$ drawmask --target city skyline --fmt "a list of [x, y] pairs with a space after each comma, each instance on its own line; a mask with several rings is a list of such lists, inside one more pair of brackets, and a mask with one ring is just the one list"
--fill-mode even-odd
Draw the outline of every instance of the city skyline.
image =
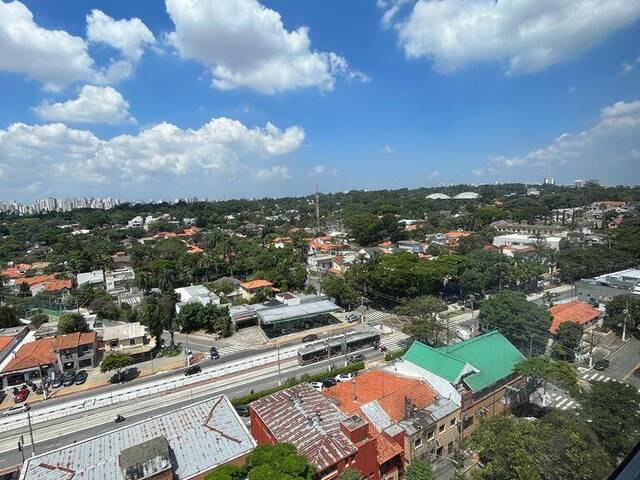
[[[26, 202], [35, 197], [84, 197], [171, 198], [191, 196], [225, 198], [301, 195], [320, 184], [328, 191], [414, 187], [451, 183], [535, 182], [547, 175], [566, 185], [578, 178], [597, 178], [606, 184], [640, 184], [640, 50], [640, 5], [636, 2], [597, 2], [578, 0], [585, 17], [579, 23], [574, 17], [576, 2], [523, 2], [519, 6], [486, 1], [467, 2], [464, 9], [449, 1], [387, 0], [314, 4], [276, 0], [167, 0], [163, 2], [54, 2], [0, 0], [0, 85], [4, 107], [0, 113], [0, 188], [3, 198]], [[446, 31], [456, 41], [444, 42]], [[20, 25], [21, 38], [11, 26]]]

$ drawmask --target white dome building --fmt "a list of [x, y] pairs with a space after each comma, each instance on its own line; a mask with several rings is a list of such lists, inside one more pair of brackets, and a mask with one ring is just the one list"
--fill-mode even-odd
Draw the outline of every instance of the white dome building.
[[451, 197], [445, 194], [441, 193], [432, 193], [426, 197], [426, 199], [439, 200], [450, 199]]
[[476, 199], [480, 197], [481, 196], [477, 193], [473, 192], [462, 192], [454, 197], [454, 199], [463, 200], [467, 200]]

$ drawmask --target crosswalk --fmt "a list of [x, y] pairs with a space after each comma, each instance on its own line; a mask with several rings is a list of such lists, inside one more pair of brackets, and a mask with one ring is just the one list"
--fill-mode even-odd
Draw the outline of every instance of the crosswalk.
[[611, 381], [614, 382], [620, 382], [616, 379], [596, 372], [589, 371], [582, 375], [582, 379], [586, 381], [593, 382], [607, 382]]
[[223, 356], [247, 350], [247, 346], [237, 345], [230, 345], [226, 346], [218, 346], [216, 347], [220, 356]]
[[547, 406], [555, 408], [562, 410], [566, 410], [573, 409], [579, 406], [577, 402], [569, 397], [568, 396], [557, 393], [546, 394]]
[[406, 348], [406, 340], [409, 336], [401, 332], [394, 332], [394, 333], [387, 335], [382, 338], [381, 344], [385, 346], [388, 351], [393, 351], [400, 350]]
[[374, 322], [386, 320], [397, 317], [394, 315], [386, 312], [373, 309], [368, 309], [365, 314], [365, 319], [368, 321], [374, 321]]

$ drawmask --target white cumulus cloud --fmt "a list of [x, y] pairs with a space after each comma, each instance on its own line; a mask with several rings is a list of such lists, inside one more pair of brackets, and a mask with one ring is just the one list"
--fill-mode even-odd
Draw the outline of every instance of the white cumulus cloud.
[[288, 170], [285, 166], [268, 167], [264, 165], [269, 159], [297, 150], [304, 139], [304, 130], [296, 125], [282, 130], [268, 123], [264, 128], [250, 128], [238, 121], [222, 117], [213, 119], [198, 129], [183, 129], [168, 123], [161, 123], [134, 135], [120, 135], [108, 140], [100, 139], [90, 131], [74, 129], [60, 123], [41, 125], [12, 124], [5, 130], [0, 130], [0, 169], [6, 168], [12, 171], [11, 181], [0, 179], [0, 189], [8, 193], [19, 192], [28, 185], [40, 181], [49, 186], [54, 185], [57, 193], [72, 193], [93, 186], [100, 186], [107, 190], [118, 191], [123, 182], [149, 183], [153, 185], [169, 185], [181, 178], [190, 183], [215, 182], [226, 184], [241, 173], [243, 182], [251, 181], [254, 176], [260, 180], [288, 177]]
[[[130, 76], [143, 53], [145, 46], [153, 44], [156, 40], [150, 30], [137, 18], [125, 20], [115, 20], [99, 10], [94, 10], [87, 17], [87, 39], [72, 35], [63, 30], [46, 29], [37, 24], [31, 11], [20, 1], [5, 2], [0, 0], [0, 70], [20, 74], [42, 83], [47, 90], [59, 90], [70, 84], [77, 82], [108, 84], [119, 81]], [[106, 65], [97, 65], [88, 50], [90, 42], [105, 44], [118, 50], [120, 54]]]
[[129, 104], [118, 91], [111, 87], [100, 87], [86, 84], [81, 90], [77, 98], [62, 102], [54, 103], [45, 102], [34, 108], [39, 117], [48, 121], [58, 121], [68, 123], [87, 123], [112, 124], [135, 123], [135, 119], [129, 115]]
[[578, 133], [564, 133], [557, 137], [551, 144], [519, 156], [493, 156], [486, 167], [473, 170], [474, 175], [490, 179], [521, 178], [526, 174], [535, 179], [542, 174], [552, 174], [557, 177], [564, 177], [568, 182], [573, 178], [598, 178], [607, 183], [636, 184], [640, 182], [640, 166], [637, 159], [637, 152], [640, 147], [640, 100], [627, 102], [621, 101], [602, 109], [598, 120], [593, 127]]
[[402, 0], [387, 0], [377, 3], [384, 9], [383, 24], [387, 16], [397, 31], [400, 44], [409, 58], [425, 57], [431, 59], [436, 70], [443, 73], [449, 73], [478, 62], [497, 62], [504, 64], [508, 74], [522, 74], [539, 71], [573, 57], [601, 41], [616, 30], [631, 24], [640, 18], [640, 2], [625, 0], [530, 0], [508, 1], [482, 0], [418, 0], [406, 16], [397, 16], [397, 9], [406, 2]]
[[181, 57], [200, 61], [210, 69], [213, 85], [220, 89], [231, 89], [245, 87], [270, 94], [282, 91], [314, 86], [324, 90], [332, 90], [337, 76], [366, 81], [366, 75], [351, 69], [344, 58], [332, 52], [320, 52], [312, 49], [308, 28], [303, 26], [289, 32], [286, 28], [279, 13], [262, 5], [257, 0], [166, 0], [166, 7], [176, 29], [168, 35], [169, 42], [177, 49]]
[[5, 2], [0, 0], [0, 70], [21, 74], [44, 84], [47, 89], [56, 90], [72, 82], [81, 81], [90, 81], [94, 74], [94, 63], [88, 52], [85, 40], [61, 30], [48, 30], [37, 25], [30, 10], [19, 1]]

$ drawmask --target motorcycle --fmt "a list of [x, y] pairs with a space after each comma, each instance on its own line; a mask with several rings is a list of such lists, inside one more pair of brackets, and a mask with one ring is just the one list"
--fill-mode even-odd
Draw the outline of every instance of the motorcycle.
[[124, 421], [125, 421], [125, 417], [121, 416], [123, 415], [118, 414], [115, 418], [115, 423], [120, 423]]

